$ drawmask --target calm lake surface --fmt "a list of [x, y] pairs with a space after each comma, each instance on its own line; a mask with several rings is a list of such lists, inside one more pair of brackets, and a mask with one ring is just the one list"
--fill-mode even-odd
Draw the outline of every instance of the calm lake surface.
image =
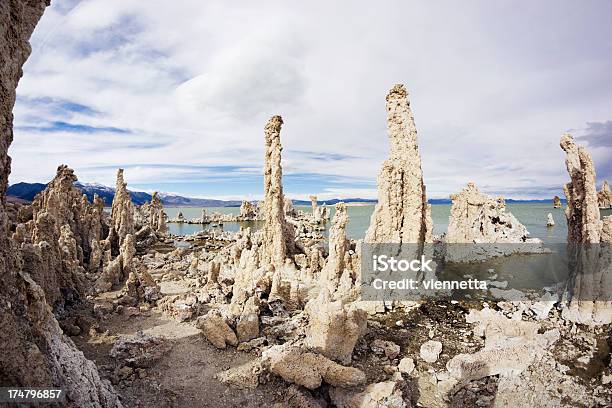
[[[507, 204], [506, 209], [514, 215], [519, 221], [525, 225], [532, 237], [540, 238], [546, 243], [566, 243], [567, 227], [564, 212], [564, 208], [558, 209], [553, 208], [552, 204]], [[347, 206], [350, 220], [347, 229], [347, 236], [352, 239], [359, 239], [363, 238], [370, 222], [370, 218], [375, 205], [365, 205], [363, 206]], [[446, 231], [450, 214], [450, 205], [432, 205], [432, 216], [434, 227], [434, 234], [439, 235]], [[209, 225], [196, 225], [168, 223], [169, 230], [172, 234], [181, 235], [187, 235], [202, 230], [215, 228]], [[180, 210], [187, 219], [201, 217], [202, 207], [182, 207], [180, 208], [165, 208], [168, 218], [174, 218]], [[238, 231], [241, 226], [249, 226], [253, 229], [257, 229], [260, 223], [253, 222], [235, 223], [224, 223], [222, 228], [227, 231]], [[239, 214], [239, 207], [207, 207], [206, 210], [209, 214], [215, 212], [235, 215]], [[553, 227], [546, 227], [547, 215], [550, 211], [557, 225]], [[311, 213], [311, 206], [296, 206], [296, 209]], [[332, 218], [335, 211], [331, 206], [331, 212]], [[327, 228], [332, 224], [328, 221]]]

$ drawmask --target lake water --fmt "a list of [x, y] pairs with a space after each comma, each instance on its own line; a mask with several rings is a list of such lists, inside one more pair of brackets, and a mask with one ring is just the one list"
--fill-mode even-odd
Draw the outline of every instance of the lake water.
[[[532, 237], [540, 238], [546, 243], [561, 243], [566, 242], [567, 232], [567, 226], [563, 208], [556, 209], [550, 204], [507, 204], [506, 208], [522, 223], [526, 226]], [[347, 228], [347, 236], [352, 239], [359, 239], [363, 238], [370, 222], [370, 218], [375, 205], [365, 205], [363, 206], [347, 206], [350, 221]], [[434, 226], [434, 235], [439, 235], [446, 231], [450, 214], [450, 205], [432, 205], [432, 218]], [[172, 234], [181, 235], [186, 235], [203, 230], [213, 228], [209, 225], [185, 224], [168, 223], [169, 230]], [[174, 218], [180, 212], [188, 219], [201, 217], [202, 207], [182, 207], [180, 208], [165, 208], [168, 218]], [[229, 231], [238, 231], [241, 226], [249, 226], [253, 229], [257, 229], [262, 223], [258, 222], [234, 223], [224, 223], [223, 229]], [[217, 212], [227, 214], [239, 215], [239, 207], [206, 207], [207, 213]], [[557, 225], [553, 227], [546, 227], [547, 215], [550, 211]], [[296, 209], [311, 213], [311, 206], [296, 206]], [[332, 218], [335, 211], [331, 206], [331, 212]], [[327, 228], [332, 224], [328, 221]]]

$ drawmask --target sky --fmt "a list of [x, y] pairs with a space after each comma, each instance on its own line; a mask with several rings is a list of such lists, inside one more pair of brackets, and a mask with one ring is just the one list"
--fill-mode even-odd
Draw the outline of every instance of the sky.
[[48, 182], [62, 162], [74, 168], [80, 182], [114, 185], [116, 168], [123, 167], [130, 190], [160, 191], [201, 198], [254, 199], [262, 198], [263, 128], [270, 115], [281, 114], [285, 123], [281, 132], [285, 194], [292, 198], [376, 198], [376, 175], [387, 154], [385, 95], [394, 83], [403, 83], [408, 90], [417, 128], [428, 198], [446, 198], [473, 180], [486, 193], [518, 199], [562, 197], [562, 186], [568, 179], [558, 139], [569, 130], [593, 154], [599, 182], [612, 176], [612, 27], [612, 0], [519, 2], [478, 0], [469, 2], [343, 1], [336, 2], [183, 0], [175, 2], [159, 0], [53, 0], [31, 38], [32, 52], [17, 90], [11, 182]]

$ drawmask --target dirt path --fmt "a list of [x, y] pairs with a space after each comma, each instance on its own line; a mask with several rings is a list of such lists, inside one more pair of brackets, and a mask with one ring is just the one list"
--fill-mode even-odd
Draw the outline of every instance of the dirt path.
[[[116, 389], [121, 395], [125, 407], [252, 407], [271, 406], [274, 401], [282, 401], [284, 385], [279, 380], [273, 379], [255, 389], [246, 389], [242, 390], [231, 388], [215, 379], [216, 374], [227, 369], [244, 364], [255, 359], [257, 355], [237, 351], [233, 348], [218, 350], [203, 337], [193, 323], [180, 322], [153, 310], [149, 310], [129, 317], [124, 314], [110, 314], [107, 319], [100, 322], [98, 330], [72, 338], [87, 357], [95, 362], [103, 375], [114, 383]], [[121, 379], [117, 372], [121, 363], [110, 357], [109, 353], [118, 336], [135, 335], [140, 331], [149, 335], [165, 339], [171, 345], [171, 349], [149, 367], [127, 378]], [[168, 285], [169, 293], [175, 293], [180, 290], [179, 285]]]

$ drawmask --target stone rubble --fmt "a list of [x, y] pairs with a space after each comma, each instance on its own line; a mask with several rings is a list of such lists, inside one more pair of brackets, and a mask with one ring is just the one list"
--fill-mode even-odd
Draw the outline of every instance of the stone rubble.
[[466, 318], [467, 322], [476, 323], [475, 334], [485, 337], [485, 347], [474, 354], [459, 354], [453, 357], [447, 364], [447, 368], [453, 378], [460, 381], [473, 380], [492, 375], [503, 375], [507, 376], [518, 375], [536, 361], [542, 355], [544, 351], [559, 339], [559, 330], [550, 330], [542, 334], [538, 334], [539, 325], [535, 323], [509, 319], [498, 312], [486, 308], [481, 311], [472, 310]]
[[233, 388], [240, 389], [253, 389], [258, 387], [259, 383], [259, 376], [262, 371], [261, 363], [260, 359], [255, 359], [250, 362], [236, 367], [231, 368], [216, 375], [216, 378], [221, 382], [228, 385]]
[[398, 365], [398, 368], [400, 372], [410, 375], [413, 372], [415, 368], [415, 364], [413, 359], [411, 358], [406, 357], [401, 359]]

